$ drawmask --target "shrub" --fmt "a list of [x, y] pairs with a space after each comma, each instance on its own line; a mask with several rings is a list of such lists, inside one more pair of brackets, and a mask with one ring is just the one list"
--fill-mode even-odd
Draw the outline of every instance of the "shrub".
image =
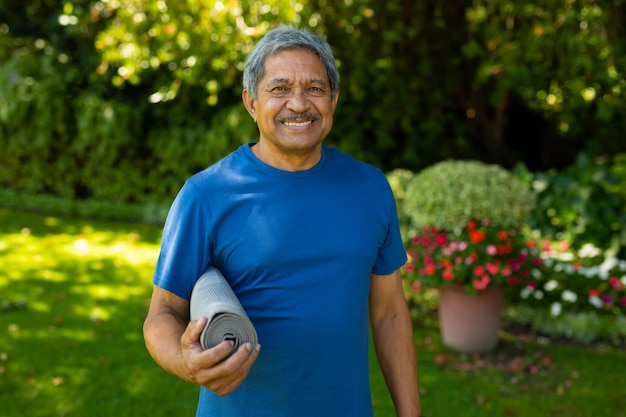
[[447, 160], [426, 168], [413, 177], [407, 185], [404, 208], [408, 209], [412, 224], [417, 227], [432, 226], [442, 230], [451, 231], [462, 229], [471, 220], [489, 220], [491, 226], [504, 228], [519, 227], [527, 221], [535, 202], [535, 197], [529, 188], [510, 172], [499, 166], [486, 164], [478, 161], [463, 161]]
[[407, 180], [405, 175], [395, 175], [395, 183], [405, 179], [406, 193], [402, 194], [401, 208], [409, 223], [410, 242], [407, 246], [409, 261], [405, 267], [405, 278], [413, 284], [408, 286], [418, 291], [422, 286], [437, 287], [451, 285], [463, 285], [468, 292], [482, 291], [493, 285], [514, 284], [522, 282], [529, 274], [532, 267], [538, 265], [527, 247], [522, 232], [522, 227], [533, 207], [534, 198], [530, 189], [509, 172], [498, 166], [475, 161], [461, 161], [447, 160], [427, 168]]

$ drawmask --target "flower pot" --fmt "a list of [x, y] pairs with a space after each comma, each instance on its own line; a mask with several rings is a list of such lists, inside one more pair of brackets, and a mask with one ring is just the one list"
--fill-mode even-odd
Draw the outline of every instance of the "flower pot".
[[503, 287], [491, 287], [476, 295], [467, 294], [461, 285], [453, 287], [445, 287], [440, 289], [439, 317], [442, 337], [444, 345], [461, 352], [485, 352], [493, 349], [497, 344], [499, 331], [501, 326], [505, 292]]

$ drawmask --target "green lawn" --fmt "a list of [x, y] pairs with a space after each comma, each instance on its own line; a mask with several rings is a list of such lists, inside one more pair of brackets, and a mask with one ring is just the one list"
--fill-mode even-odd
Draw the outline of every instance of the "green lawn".
[[[0, 413], [3, 417], [36, 416], [194, 416], [197, 388], [180, 381], [161, 370], [146, 353], [142, 340], [141, 329], [150, 293], [152, 269], [157, 255], [160, 229], [154, 226], [71, 219], [0, 209]], [[415, 328], [424, 410], [428, 417], [489, 416], [535, 417], [539, 416], [598, 417], [626, 417], [626, 396], [623, 391], [626, 378], [626, 351], [599, 347], [580, 347], [535, 342], [533, 338], [521, 339], [512, 335], [502, 341], [495, 353], [479, 356], [456, 354], [441, 347], [437, 330], [433, 325], [417, 322]], [[372, 385], [376, 417], [393, 416], [393, 409], [374, 359], [372, 359]]]

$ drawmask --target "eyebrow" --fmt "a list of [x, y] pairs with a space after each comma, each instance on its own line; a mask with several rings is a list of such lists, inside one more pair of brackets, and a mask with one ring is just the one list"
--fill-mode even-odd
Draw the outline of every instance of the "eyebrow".
[[[269, 81], [268, 84], [272, 85], [273, 84], [289, 84], [291, 81], [289, 79], [283, 78], [276, 78]], [[328, 84], [322, 79], [314, 78], [316, 79], [310, 79], [308, 82], [311, 84], [321, 85], [325, 86]]]

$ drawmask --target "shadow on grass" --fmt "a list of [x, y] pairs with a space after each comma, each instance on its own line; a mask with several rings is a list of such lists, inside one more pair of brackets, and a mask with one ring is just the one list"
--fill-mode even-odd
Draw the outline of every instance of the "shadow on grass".
[[146, 226], [69, 220], [0, 211], [0, 328], [4, 334], [0, 342], [0, 400], [3, 416], [99, 416], [194, 415], [197, 389], [163, 372], [148, 355], [144, 347], [141, 329], [151, 291], [151, 276], [158, 249], [159, 229]]

